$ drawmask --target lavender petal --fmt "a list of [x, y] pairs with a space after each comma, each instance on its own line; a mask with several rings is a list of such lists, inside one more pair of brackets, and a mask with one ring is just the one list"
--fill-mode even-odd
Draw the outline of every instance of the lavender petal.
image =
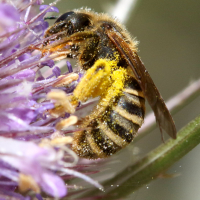
[[[53, 7], [51, 7], [46, 11], [49, 12], [57, 12], [58, 14], [59, 10], [57, 7], [51, 6]], [[50, 5], [41, 5], [40, 7], [40, 11], [41, 11], [48, 7]]]

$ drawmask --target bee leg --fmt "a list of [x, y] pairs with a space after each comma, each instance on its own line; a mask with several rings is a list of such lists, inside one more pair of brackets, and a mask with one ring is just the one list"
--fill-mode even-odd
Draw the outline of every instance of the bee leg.
[[88, 99], [93, 98], [100, 96], [101, 97], [98, 105], [100, 105], [101, 109], [98, 108], [94, 113], [98, 113], [105, 109], [108, 105], [109, 104], [113, 104], [114, 100], [117, 96], [121, 95], [124, 85], [126, 74], [126, 69], [119, 67], [116, 69], [117, 64], [116, 61], [113, 61], [105, 59], [100, 59], [95, 62], [95, 64], [89, 69], [88, 69], [85, 75], [78, 85], [74, 91], [72, 96], [71, 97], [71, 101], [73, 105], [78, 105], [79, 100], [80, 101], [85, 103]]
[[81, 45], [79, 52], [82, 53], [78, 56], [80, 64], [82, 67], [82, 69], [87, 70], [92, 67], [97, 59], [98, 49], [99, 40], [97, 40], [97, 39], [93, 37], [91, 38], [86, 39], [87, 48], [85, 48], [84, 44], [82, 47]]
[[86, 32], [79, 32], [75, 33], [71, 36], [67, 37], [64, 37], [50, 44], [44, 46], [44, 49], [48, 50], [51, 49], [54, 51], [57, 50], [61, 50], [63, 49], [68, 45], [72, 46], [70, 45], [76, 44], [80, 42], [82, 42], [90, 38], [95, 38], [93, 39], [97, 42], [99, 41], [99, 37], [98, 35], [94, 33], [89, 31], [84, 31]]
[[112, 61], [111, 61], [104, 59], [100, 59], [95, 62], [95, 64], [89, 69], [88, 69], [85, 75], [80, 82], [74, 91], [73, 95], [73, 99], [76, 101], [80, 101], [84, 102], [88, 100], [90, 98], [94, 98], [100, 96], [101, 96], [106, 92], [107, 88], [111, 85], [112, 81], [110, 76], [112, 69], [113, 65]]
[[[92, 88], [98, 87], [93, 91], [86, 92], [87, 97], [92, 96], [99, 94], [94, 92], [100, 90], [102, 93], [98, 95], [102, 97], [101, 98], [98, 104], [91, 114], [85, 117], [81, 125], [82, 131], [78, 131], [74, 133], [74, 139], [72, 145], [72, 150], [76, 153], [81, 157], [91, 159], [104, 158], [109, 156], [115, 153], [128, 144], [124, 139], [114, 133], [113, 130], [108, 130], [106, 123], [108, 122], [112, 123], [113, 121], [109, 118], [114, 106], [117, 102], [118, 97], [122, 94], [127, 73], [126, 69], [117, 66], [117, 62], [109, 61], [105, 59], [100, 60], [96, 61], [90, 72], [86, 74], [87, 78], [81, 82], [82, 86], [77, 87], [77, 89], [74, 93], [74, 95], [79, 95], [79, 98], [82, 98], [81, 89], [87, 89], [87, 85]], [[105, 72], [108, 64], [108, 72], [106, 76], [102, 76], [101, 72]], [[92, 78], [89, 80], [93, 83], [84, 83], [88, 78]], [[93, 78], [93, 74], [99, 76]], [[101, 79], [103, 82], [102, 84]]]

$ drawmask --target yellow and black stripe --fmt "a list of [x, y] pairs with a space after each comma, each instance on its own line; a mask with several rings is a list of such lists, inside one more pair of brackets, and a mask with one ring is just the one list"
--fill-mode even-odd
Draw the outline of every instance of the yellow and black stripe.
[[134, 77], [128, 76], [125, 81], [123, 90], [121, 94], [115, 97], [112, 104], [108, 104], [106, 108], [103, 113], [93, 119], [87, 126], [87, 130], [76, 132], [74, 136], [73, 149], [77, 154], [81, 157], [92, 159], [103, 158], [107, 157], [115, 153], [129, 144], [133, 139], [135, 137], [138, 130], [141, 126], [143, 122], [145, 113], [145, 101], [144, 96], [140, 87]]

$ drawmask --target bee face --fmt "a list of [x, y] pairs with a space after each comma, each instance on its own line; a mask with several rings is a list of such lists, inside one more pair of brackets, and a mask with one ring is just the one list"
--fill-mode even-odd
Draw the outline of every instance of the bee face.
[[84, 13], [75, 13], [74, 11], [70, 11], [66, 13], [65, 13], [58, 18], [55, 22], [54, 25], [49, 28], [46, 33], [45, 37], [47, 37], [51, 35], [56, 33], [63, 32], [64, 30], [65, 34], [62, 36], [64, 37], [68, 37], [73, 34], [77, 32], [84, 31], [85, 29], [86, 28], [90, 26], [90, 20], [88, 15]]
[[[108, 157], [126, 146], [132, 141], [143, 122], [145, 110], [145, 100], [146, 98], [155, 114], [156, 120], [161, 130], [165, 130], [172, 138], [176, 138], [176, 129], [172, 118], [158, 90], [145, 67], [137, 54], [136, 41], [132, 40], [129, 34], [122, 25], [107, 15], [103, 14], [99, 14], [82, 9], [68, 12], [62, 15], [56, 20], [55, 24], [46, 31], [45, 37], [61, 32], [61, 35], [54, 38], [55, 44], [44, 44], [44, 48], [57, 53], [59, 58], [64, 57], [75, 58], [81, 67], [87, 72], [74, 91], [70, 101], [76, 106], [79, 101], [84, 102], [91, 98], [99, 96], [100, 100], [94, 111], [84, 119], [81, 125], [83, 131], [75, 132], [74, 135], [73, 150], [81, 157], [92, 159]], [[68, 49], [64, 48], [68, 45]]]

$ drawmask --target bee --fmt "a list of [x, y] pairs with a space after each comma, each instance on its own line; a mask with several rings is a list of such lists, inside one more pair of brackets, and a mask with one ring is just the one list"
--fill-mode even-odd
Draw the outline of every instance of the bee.
[[57, 59], [68, 58], [75, 58], [83, 71], [84, 69], [85, 74], [74, 91], [70, 99], [72, 105], [77, 106], [78, 102], [85, 102], [91, 98], [100, 97], [99, 102], [92, 112], [81, 121], [81, 130], [74, 133], [72, 148], [78, 156], [89, 159], [105, 158], [114, 154], [129, 144], [135, 137], [144, 120], [145, 112], [145, 100], [146, 98], [154, 113], [161, 132], [163, 130], [175, 139], [176, 137], [176, 128], [173, 120], [158, 90], [149, 74], [137, 53], [137, 41], [131, 38], [124, 26], [106, 14], [99, 14], [86, 9], [81, 9], [67, 12], [62, 15], [55, 21], [54, 25], [48, 28], [45, 34], [45, 38], [55, 34], [55, 38], [48, 39], [43, 48], [57, 55]]

